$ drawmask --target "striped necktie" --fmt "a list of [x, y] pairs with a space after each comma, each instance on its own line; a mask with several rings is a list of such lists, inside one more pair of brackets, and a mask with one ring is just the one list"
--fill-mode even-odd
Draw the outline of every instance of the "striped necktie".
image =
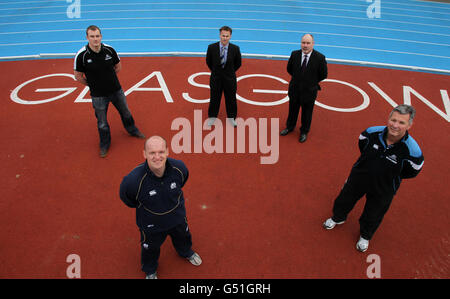
[[223, 68], [225, 67], [226, 59], [226, 54], [225, 56], [226, 51], [226, 47], [222, 47], [220, 55], [222, 69]]

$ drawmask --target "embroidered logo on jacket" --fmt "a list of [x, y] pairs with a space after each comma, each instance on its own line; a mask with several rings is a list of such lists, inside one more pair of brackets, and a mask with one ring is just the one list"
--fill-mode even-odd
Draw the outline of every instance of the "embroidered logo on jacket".
[[172, 182], [170, 186], [171, 189], [175, 189], [177, 186], [175, 182]]
[[387, 159], [395, 164], [397, 164], [397, 157], [394, 153], [393, 155], [387, 156], [386, 155], [386, 159]]
[[157, 194], [156, 190], [151, 190], [149, 193], [150, 196], [153, 196]]

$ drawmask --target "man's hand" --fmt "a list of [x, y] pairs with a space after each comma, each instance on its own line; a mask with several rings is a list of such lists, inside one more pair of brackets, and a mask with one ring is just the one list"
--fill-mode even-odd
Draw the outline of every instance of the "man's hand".
[[88, 84], [83, 72], [74, 71], [75, 80], [81, 83], [82, 84], [87, 86]]

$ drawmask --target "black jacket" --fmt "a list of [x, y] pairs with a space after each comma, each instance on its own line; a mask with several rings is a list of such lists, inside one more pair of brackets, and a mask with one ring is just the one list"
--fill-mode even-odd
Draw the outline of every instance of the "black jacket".
[[292, 77], [290, 81], [288, 93], [290, 98], [301, 96], [299, 95], [310, 94], [315, 99], [317, 92], [320, 88], [319, 82], [327, 78], [328, 73], [327, 68], [327, 63], [324, 55], [313, 49], [309, 58], [306, 70], [303, 74], [301, 71], [302, 55], [302, 50], [297, 50], [292, 52], [287, 65], [287, 71]]
[[240, 68], [242, 63], [242, 59], [240, 49], [236, 44], [229, 43], [228, 47], [227, 58], [226, 63], [224, 68], [222, 68], [220, 58], [220, 49], [219, 42], [211, 44], [208, 47], [206, 55], [206, 63], [211, 72], [211, 76], [217, 76], [222, 75], [228, 78], [236, 80], [236, 71]]
[[391, 194], [396, 194], [402, 180], [415, 177], [422, 169], [424, 161], [424, 157], [420, 148], [416, 141], [406, 132], [405, 136], [397, 143], [387, 146], [385, 139], [387, 132], [386, 126], [378, 126], [374, 127], [370, 127], [360, 134], [358, 143], [361, 155], [352, 168], [352, 175], [365, 176], [371, 187], [384, 193]]

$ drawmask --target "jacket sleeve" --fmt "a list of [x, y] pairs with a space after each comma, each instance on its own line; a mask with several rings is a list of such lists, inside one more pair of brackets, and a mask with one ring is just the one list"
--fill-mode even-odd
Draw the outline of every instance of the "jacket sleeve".
[[401, 174], [401, 178], [404, 179], [413, 178], [417, 176], [421, 170], [423, 166], [424, 162], [423, 156], [419, 158], [415, 158], [407, 159], [404, 162], [404, 163]]
[[409, 151], [409, 157], [403, 160], [403, 167], [400, 175], [402, 179], [413, 178], [417, 176], [422, 169], [424, 162], [424, 157], [422, 152], [420, 148], [413, 138], [409, 137], [406, 143]]
[[242, 63], [242, 57], [239, 46], [235, 46], [235, 51], [236, 51], [235, 55], [234, 70], [235, 71], [236, 71], [241, 67]]
[[319, 69], [318, 71], [319, 75], [318, 80], [319, 82], [327, 78], [328, 73], [327, 64], [325, 57], [326, 56], [321, 55], [321, 61], [319, 65]]
[[294, 61], [294, 52], [292, 52], [288, 61], [287, 66], [287, 71], [292, 77], [293, 75], [293, 69], [294, 65], [293, 67]]
[[212, 49], [212, 45], [209, 45], [207, 50], [206, 57], [206, 63], [208, 67], [210, 70], [211, 72], [213, 68], [213, 61], [212, 52], [211, 47]]
[[189, 172], [187, 168], [186, 169], [185, 176], [185, 180], [184, 180], [183, 185], [184, 187], [184, 185], [187, 181], [189, 177]]
[[179, 163], [179, 167], [182, 172], [183, 176], [183, 180], [181, 188], [182, 187], [183, 187], [187, 181], [189, 177], [189, 173], [188, 169], [184, 163], [184, 162], [178, 160], [177, 162]]
[[125, 176], [122, 181], [120, 185], [120, 189], [119, 192], [120, 198], [125, 204], [126, 205], [131, 208], [136, 208], [137, 206], [137, 202], [136, 198], [137, 192], [137, 187], [135, 183], [133, 181], [130, 174], [126, 176]]
[[359, 135], [358, 144], [360, 152], [363, 153], [367, 147], [369, 143], [369, 134], [367, 130], [365, 130]]

